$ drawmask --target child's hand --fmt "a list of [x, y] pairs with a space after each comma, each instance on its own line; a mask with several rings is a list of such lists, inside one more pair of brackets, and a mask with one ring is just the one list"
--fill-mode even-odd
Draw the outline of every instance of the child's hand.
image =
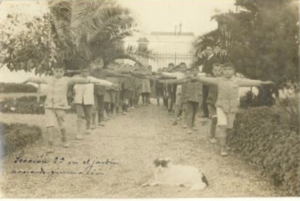
[[119, 85], [118, 84], [114, 84], [110, 87], [113, 89], [117, 89], [115, 90], [119, 89]]

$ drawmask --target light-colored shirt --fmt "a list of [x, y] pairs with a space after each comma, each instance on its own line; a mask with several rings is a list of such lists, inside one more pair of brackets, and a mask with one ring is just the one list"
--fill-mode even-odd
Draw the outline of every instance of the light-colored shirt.
[[63, 77], [58, 79], [52, 76], [50, 77], [33, 77], [28, 80], [30, 82], [38, 83], [43, 84], [47, 84], [46, 99], [44, 105], [45, 108], [60, 109], [69, 109], [70, 107], [68, 104], [67, 98], [67, 94], [68, 86], [72, 84], [81, 83], [86, 83], [88, 80], [86, 78], [72, 77], [74, 78], [67, 77]]
[[[74, 101], [72, 101], [76, 104], [93, 105], [94, 105], [94, 84], [92, 83], [88, 83], [90, 84], [77, 84], [74, 86], [75, 94]], [[113, 83], [112, 83], [108, 81], [94, 78], [95, 77], [88, 76], [88, 79], [92, 81], [96, 81], [100, 84], [99, 85], [111, 87]]]
[[211, 84], [217, 85], [218, 89], [218, 94], [217, 101], [215, 105], [216, 107], [220, 107], [221, 108], [226, 112], [236, 112], [238, 111], [239, 103], [239, 95], [238, 90], [239, 92], [239, 87], [255, 86], [259, 85], [262, 81], [238, 78], [234, 76], [234, 77], [230, 78], [230, 79], [223, 77], [211, 78], [205, 77], [201, 77], [201, 81], [206, 83]]

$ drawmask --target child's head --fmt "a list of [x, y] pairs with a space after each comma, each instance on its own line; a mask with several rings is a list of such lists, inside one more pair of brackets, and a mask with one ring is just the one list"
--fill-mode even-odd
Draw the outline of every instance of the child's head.
[[54, 66], [53, 71], [54, 77], [58, 79], [64, 76], [65, 72], [65, 64], [61, 62], [57, 62]]
[[185, 72], [187, 68], [187, 66], [185, 62], [181, 62], [179, 66], [180, 66], [180, 70], [181, 72]]
[[84, 77], [88, 77], [90, 72], [89, 67], [87, 66], [83, 67], [81, 69], [81, 76]]
[[192, 74], [191, 68], [187, 68], [185, 71], [185, 75], [187, 76], [191, 76]]
[[235, 73], [235, 67], [233, 63], [231, 62], [226, 62], [228, 63], [224, 63], [223, 66], [223, 76], [226, 78], [231, 78]]
[[196, 66], [191, 68], [191, 73], [193, 76], [197, 76], [199, 73], [199, 68]]
[[168, 72], [172, 72], [175, 66], [173, 63], [169, 63], [167, 69]]
[[219, 62], [215, 62], [214, 64], [213, 62], [212, 68], [213, 66], [212, 71], [213, 75], [216, 77], [217, 77], [221, 76], [222, 72], [222, 67], [220, 63]]

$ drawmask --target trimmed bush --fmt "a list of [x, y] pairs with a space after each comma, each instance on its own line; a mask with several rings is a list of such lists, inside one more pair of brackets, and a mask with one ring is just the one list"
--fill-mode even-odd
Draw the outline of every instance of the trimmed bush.
[[[5, 98], [4, 101], [0, 102], [0, 111], [4, 113], [8, 113], [25, 114], [43, 114], [45, 113], [44, 104], [46, 97], [47, 96], [41, 96], [40, 99], [40, 103], [37, 102], [37, 97], [35, 96], [23, 96], [25, 97], [15, 98]], [[76, 109], [74, 105], [72, 104], [70, 109], [65, 112], [69, 113], [76, 113]]]
[[16, 151], [20, 150], [26, 146], [32, 144], [41, 138], [42, 134], [42, 131], [40, 127], [36, 126], [29, 126], [25, 124], [16, 123], [12, 124], [8, 124], [2, 123], [0, 121], [0, 137], [1, 141], [0, 148], [4, 148], [1, 151], [2, 155], [0, 156], [2, 157]]
[[27, 114], [44, 114], [44, 106], [43, 104], [45, 100], [46, 96], [41, 96], [40, 99], [41, 104], [37, 102], [37, 97], [33, 96], [23, 96], [25, 97], [15, 98], [6, 98], [4, 101], [0, 102], [0, 111], [4, 113], [8, 113]]
[[240, 98], [240, 108], [244, 109], [248, 109], [250, 107], [257, 107], [258, 105], [257, 100], [257, 96], [251, 91], [247, 91], [245, 95]]
[[10, 83], [0, 83], [0, 93], [35, 93], [37, 92], [37, 88], [35, 86], [26, 84]]
[[300, 188], [299, 177], [300, 173], [299, 169], [300, 155], [300, 143], [299, 136], [295, 131], [291, 131], [285, 121], [281, 116], [280, 110], [273, 107], [256, 107], [258, 108], [253, 108], [243, 111], [237, 115], [233, 131], [233, 135], [228, 139], [229, 144], [237, 151], [246, 157], [251, 162], [262, 169], [264, 175], [268, 176], [276, 186], [281, 188], [290, 196], [300, 196]]

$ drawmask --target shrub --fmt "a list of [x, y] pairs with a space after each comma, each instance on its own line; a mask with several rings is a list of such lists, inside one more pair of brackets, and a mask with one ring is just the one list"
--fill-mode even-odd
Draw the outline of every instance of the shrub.
[[0, 93], [35, 93], [37, 92], [37, 88], [35, 86], [26, 84], [10, 83], [0, 83]]
[[37, 97], [33, 96], [23, 96], [25, 97], [15, 98], [6, 98], [4, 101], [0, 102], [0, 111], [4, 113], [8, 113], [27, 114], [44, 114], [44, 108], [43, 104], [45, 100], [46, 96], [41, 96], [40, 99], [41, 104], [37, 102]]
[[[5, 101], [0, 102], [0, 111], [4, 113], [8, 113], [25, 114], [43, 114], [45, 113], [44, 106], [44, 102], [46, 98], [46, 96], [41, 96], [40, 99], [40, 103], [37, 102], [37, 97], [33, 96], [23, 96], [25, 97], [15, 98], [7, 98], [3, 100]], [[72, 104], [70, 109], [66, 111], [69, 113], [75, 113], [76, 109], [74, 105]]]
[[2, 123], [0, 121], [0, 135], [1, 143], [0, 147], [2, 147], [3, 148], [1, 157], [2, 157], [11, 153], [15, 151], [17, 151], [23, 148], [28, 145], [32, 144], [41, 138], [42, 134], [42, 131], [40, 127], [36, 126], [29, 126], [25, 124], [16, 123], [12, 124], [8, 124]]
[[253, 108], [243, 111], [237, 115], [233, 131], [233, 135], [228, 139], [229, 144], [253, 163], [262, 169], [264, 175], [269, 177], [275, 185], [285, 190], [287, 195], [298, 196], [300, 195], [299, 173], [300, 151], [300, 142], [298, 134], [295, 132], [290, 130], [284, 119], [281, 117], [281, 113], [275, 107], [256, 107], [258, 108]]
[[269, 87], [263, 86], [258, 86], [257, 89], [258, 89], [258, 93], [257, 95], [255, 94], [251, 91], [246, 92], [246, 94], [240, 98], [240, 108], [245, 109], [249, 108], [250, 107], [272, 106], [275, 104], [275, 99], [272, 97], [273, 89]]
[[281, 114], [282, 117], [285, 121], [288, 126], [289, 124], [289, 128], [297, 133], [299, 133], [299, 114], [300, 116], [299, 107], [299, 95], [296, 95], [292, 97], [286, 97], [282, 99], [279, 99], [276, 104], [277, 108]]
[[240, 108], [245, 109], [249, 108], [250, 107], [254, 107], [258, 106], [257, 101], [257, 96], [251, 91], [247, 91], [245, 95], [240, 98]]

